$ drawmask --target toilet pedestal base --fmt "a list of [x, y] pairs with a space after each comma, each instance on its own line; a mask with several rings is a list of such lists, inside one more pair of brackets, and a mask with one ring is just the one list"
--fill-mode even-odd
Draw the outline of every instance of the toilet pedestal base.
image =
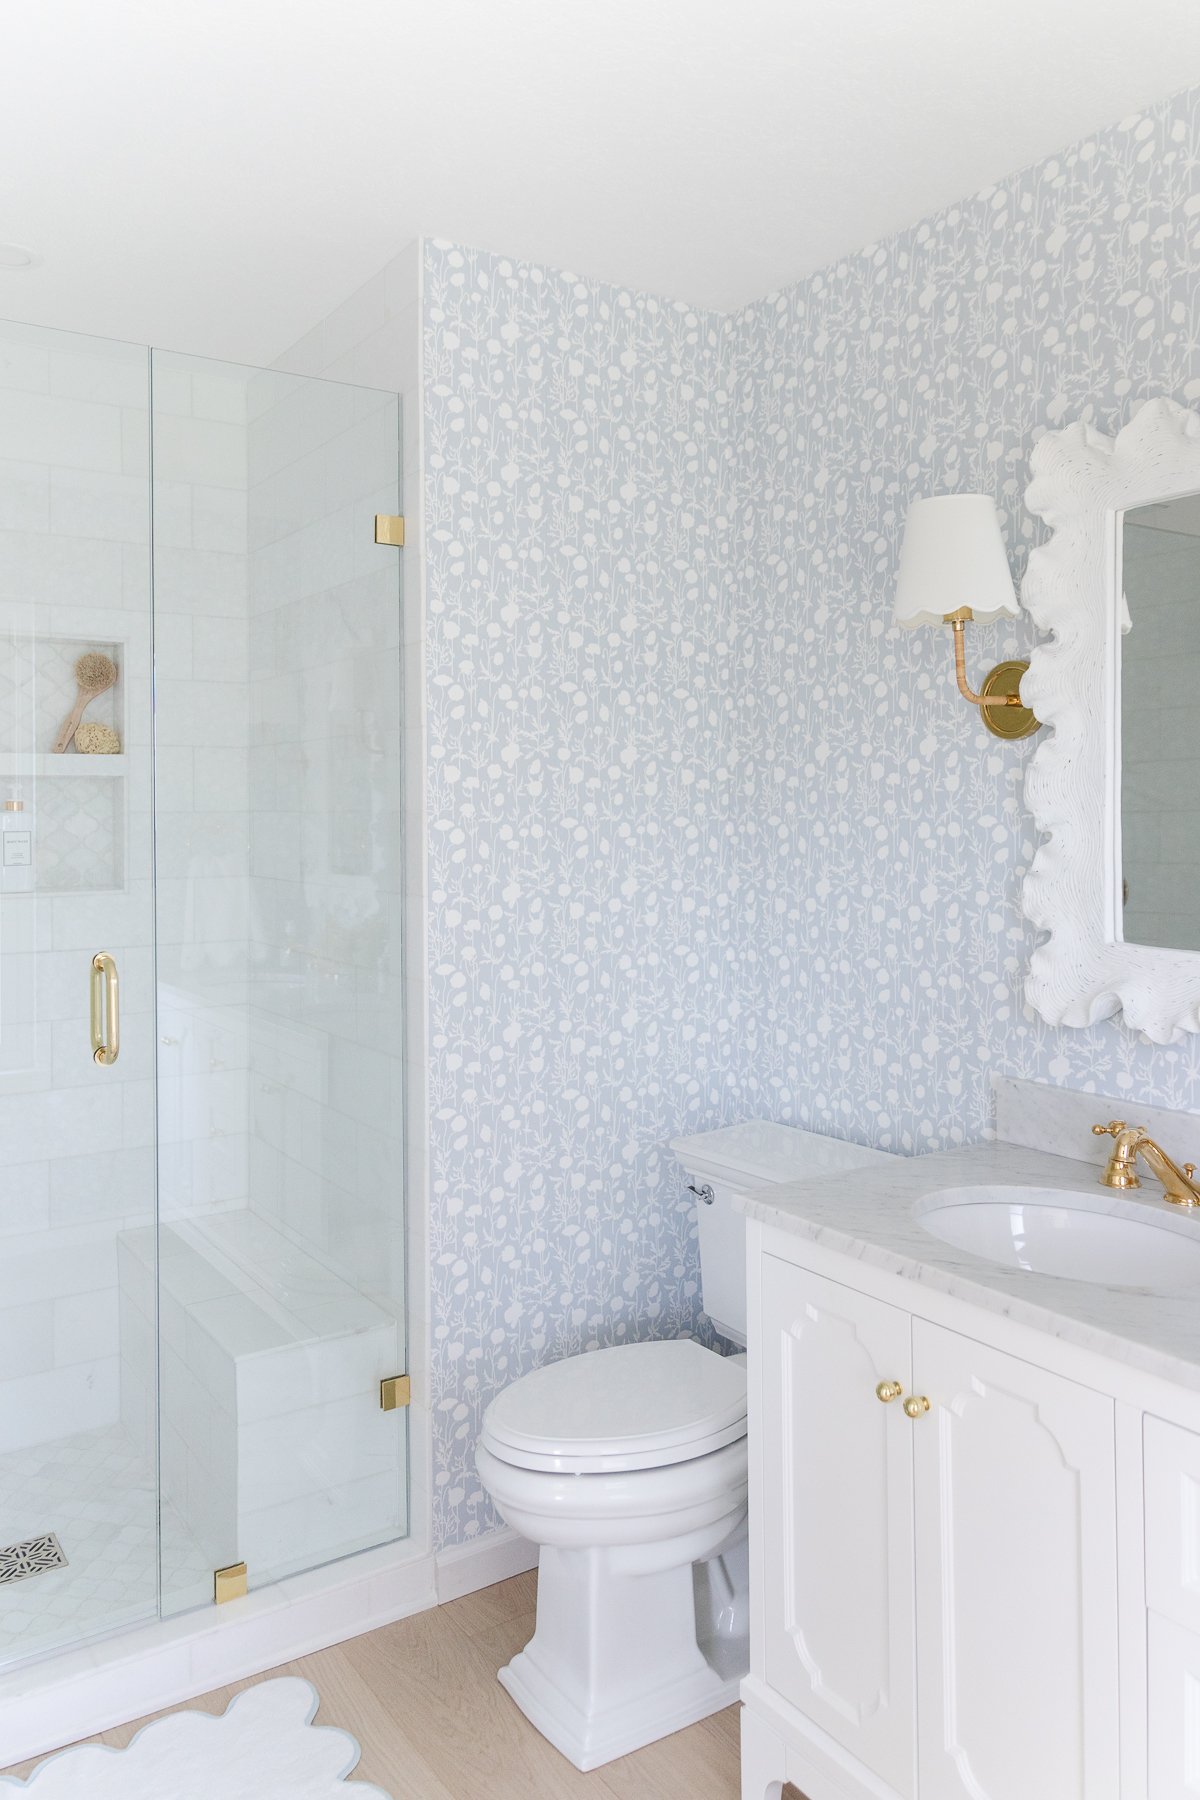
[[713, 1643], [711, 1663], [696, 1642], [697, 1607], [692, 1562], [686, 1561], [664, 1569], [658, 1565], [665, 1547], [661, 1545], [566, 1549], [543, 1545], [540, 1557], [536, 1632], [527, 1646], [498, 1674], [502, 1684], [536, 1728], [580, 1770], [590, 1770], [735, 1703], [745, 1664], [741, 1640], [719, 1639]]

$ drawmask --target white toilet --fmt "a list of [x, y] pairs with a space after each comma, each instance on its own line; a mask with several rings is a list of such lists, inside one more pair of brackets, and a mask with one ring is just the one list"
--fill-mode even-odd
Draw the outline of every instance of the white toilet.
[[[540, 1546], [536, 1633], [498, 1678], [534, 1725], [581, 1770], [591, 1769], [734, 1703], [748, 1662], [746, 1378], [744, 1356], [722, 1356], [688, 1340], [666, 1340], [603, 1349], [544, 1366], [511, 1384], [487, 1408], [476, 1456], [482, 1482], [509, 1525]], [[718, 1331], [744, 1345], [746, 1322], [744, 1219], [734, 1208], [733, 1195], [883, 1160], [882, 1154], [785, 1126], [752, 1122], [672, 1142], [697, 1196], [704, 1304]]]

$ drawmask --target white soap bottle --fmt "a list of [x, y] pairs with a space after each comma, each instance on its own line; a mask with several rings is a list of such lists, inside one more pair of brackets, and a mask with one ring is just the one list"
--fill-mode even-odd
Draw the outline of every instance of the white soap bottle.
[[4, 801], [0, 813], [0, 892], [15, 893], [32, 891], [34, 884], [33, 819], [22, 800], [14, 797]]

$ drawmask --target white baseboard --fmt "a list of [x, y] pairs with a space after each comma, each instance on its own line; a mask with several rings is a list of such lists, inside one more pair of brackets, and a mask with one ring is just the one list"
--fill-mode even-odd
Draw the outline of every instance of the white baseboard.
[[442, 1550], [436, 1557], [436, 1582], [438, 1603], [445, 1603], [535, 1568], [538, 1562], [538, 1547], [507, 1527], [503, 1527], [478, 1539]]
[[[0, 1676], [0, 1769], [274, 1667], [432, 1607], [437, 1601], [434, 1556], [406, 1542], [365, 1552], [279, 1582], [227, 1604], [152, 1623]], [[501, 1577], [487, 1576], [462, 1591]]]

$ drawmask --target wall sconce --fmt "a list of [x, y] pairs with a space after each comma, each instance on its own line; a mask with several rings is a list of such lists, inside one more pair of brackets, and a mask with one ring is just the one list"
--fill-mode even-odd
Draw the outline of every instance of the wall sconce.
[[978, 693], [967, 682], [965, 662], [965, 623], [989, 623], [999, 618], [1020, 616], [994, 501], [989, 495], [955, 494], [917, 499], [910, 506], [901, 550], [893, 622], [906, 627], [948, 623], [953, 633], [956, 678], [960, 694], [978, 708], [988, 730], [1007, 741], [1023, 738], [1038, 730], [1041, 723], [1020, 700], [1019, 683], [1029, 664], [1024, 661], [1003, 661], [988, 672]]

